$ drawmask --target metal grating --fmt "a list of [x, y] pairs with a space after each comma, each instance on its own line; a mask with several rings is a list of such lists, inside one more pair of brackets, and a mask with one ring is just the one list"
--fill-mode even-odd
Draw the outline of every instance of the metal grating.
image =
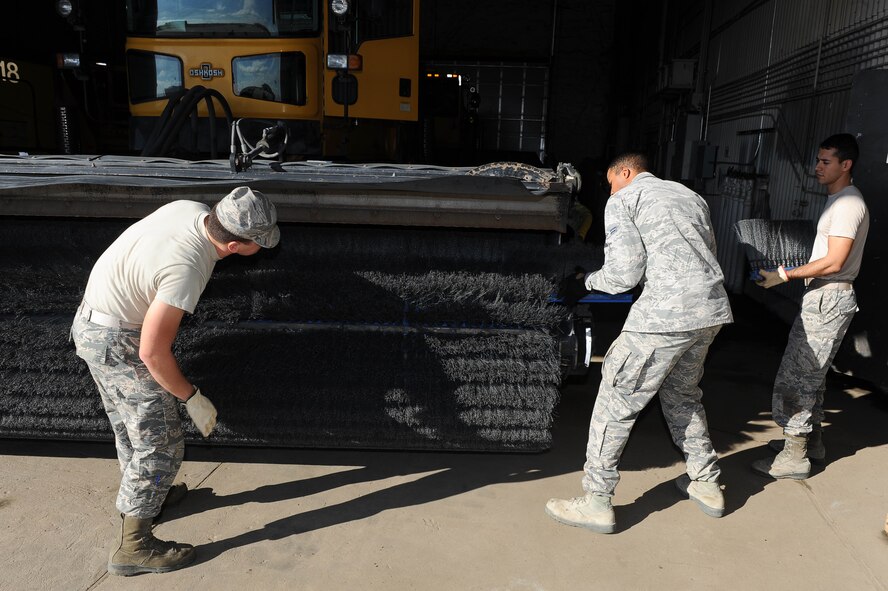
[[733, 229], [733, 225], [739, 220], [748, 219], [751, 215], [752, 198], [755, 184], [753, 179], [729, 176], [724, 179], [721, 194], [709, 195], [706, 199], [710, 207], [710, 214], [717, 242], [717, 259], [724, 275], [724, 286], [729, 293], [742, 293], [748, 274], [744, 252]]
[[481, 143], [479, 147], [483, 150], [533, 153], [543, 158], [545, 152], [546, 118], [548, 106], [549, 68], [545, 65], [522, 62], [463, 62], [436, 61], [425, 63], [427, 67], [460, 75], [466, 83], [473, 85], [481, 98], [478, 113], [481, 129]]
[[[825, 93], [848, 90], [855, 73], [863, 69], [888, 66], [888, 16], [882, 16], [866, 24], [807, 45], [778, 61], [768, 61], [757, 68], [750, 68], [749, 64], [761, 64], [759, 52], [752, 48], [750, 52], [736, 50], [744, 37], [746, 28], [730, 33], [729, 38], [719, 41], [719, 48], [723, 43], [732, 50], [716, 53], [715, 75], [708, 108], [711, 120], [729, 118], [752, 111], [777, 107], [791, 101], [807, 98]], [[735, 56], [732, 61], [726, 61], [723, 52]], [[774, 30], [772, 34], [778, 38], [781, 32]]]

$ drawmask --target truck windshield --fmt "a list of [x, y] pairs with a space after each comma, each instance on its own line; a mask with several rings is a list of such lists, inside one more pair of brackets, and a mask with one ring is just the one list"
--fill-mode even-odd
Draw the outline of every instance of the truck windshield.
[[131, 35], [158, 37], [253, 37], [308, 36], [317, 34], [319, 30], [319, 11], [318, 0], [127, 0], [127, 32]]

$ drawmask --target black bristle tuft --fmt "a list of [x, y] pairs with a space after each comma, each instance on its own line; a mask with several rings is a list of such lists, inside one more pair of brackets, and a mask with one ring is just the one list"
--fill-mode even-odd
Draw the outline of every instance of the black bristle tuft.
[[815, 236], [815, 229], [812, 223], [806, 220], [778, 220], [749, 219], [738, 221], [733, 227], [746, 252], [750, 271], [755, 272], [761, 269], [772, 270], [780, 266], [787, 268], [794, 268], [805, 264], [809, 261]]

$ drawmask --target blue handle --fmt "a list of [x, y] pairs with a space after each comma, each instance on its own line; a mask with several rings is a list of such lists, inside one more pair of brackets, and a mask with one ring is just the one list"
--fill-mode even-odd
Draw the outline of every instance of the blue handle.
[[[579, 303], [628, 303], [632, 302], [632, 294], [614, 294], [616, 295], [597, 293], [590, 293], [579, 300]], [[562, 299], [553, 295], [548, 298], [549, 303], [562, 303]]]
[[[760, 270], [772, 271], [776, 271], [778, 267], [766, 267], [750, 271], [749, 278], [752, 280], [756, 281], [764, 279], [758, 272]], [[783, 266], [784, 270], [789, 270], [797, 267], [791, 266]]]

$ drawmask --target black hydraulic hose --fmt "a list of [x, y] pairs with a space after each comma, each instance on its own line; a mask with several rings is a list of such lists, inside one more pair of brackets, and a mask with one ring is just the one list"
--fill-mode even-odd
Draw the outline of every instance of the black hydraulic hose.
[[216, 109], [213, 103], [214, 98], [218, 101], [224, 112], [227, 124], [230, 130], [233, 123], [233, 114], [224, 96], [217, 91], [199, 85], [187, 90], [182, 89], [171, 95], [154, 129], [148, 139], [142, 151], [142, 156], [162, 156], [168, 153], [173, 142], [177, 140], [180, 131], [186, 120], [191, 120], [194, 136], [197, 137], [197, 106], [201, 101], [205, 101], [209, 115], [210, 135], [210, 148], [212, 159], [217, 158], [216, 137]]
[[169, 97], [168, 101], [160, 117], [154, 127], [145, 144], [141, 153], [142, 156], [152, 156], [156, 150], [155, 146], [170, 117], [173, 110], [185, 92], [184, 88], [177, 91]]
[[202, 100], [206, 101], [211, 114], [210, 121], [211, 152], [216, 159], [216, 130], [215, 109], [212, 103], [213, 97], [217, 99], [225, 112], [225, 117], [230, 127], [233, 118], [227, 101], [218, 91], [201, 86], [192, 94], [187, 94], [183, 98], [177, 113], [170, 122], [166, 138], [161, 148], [159, 155], [163, 156], [168, 153], [171, 145], [179, 136], [179, 132], [188, 117], [193, 115], [195, 124], [197, 120], [197, 106]]
[[196, 105], [199, 101], [199, 94], [206, 90], [204, 86], [195, 86], [187, 91], [179, 100], [174, 113], [162, 131], [162, 137], [163, 143], [155, 156], [163, 156], [167, 153], [173, 141], [178, 138], [179, 131], [186, 120], [191, 114]]
[[215, 106], [212, 100], [215, 97], [224, 111], [228, 128], [230, 130], [233, 124], [233, 115], [229, 105], [222, 94], [213, 89], [207, 89], [203, 96], [206, 102], [208, 111], [210, 118], [210, 131], [211, 153], [212, 160], [217, 158], [217, 152], [215, 139], [216, 135], [215, 122]]
[[[195, 108], [191, 110], [185, 120], [190, 124], [192, 141], [196, 149], [198, 148], [199, 144], [198, 145], [199, 119], [197, 109], [197, 104], [195, 104]], [[179, 139], [179, 134], [175, 134], [177, 135], [170, 138], [174, 144], [179, 143], [175, 140]], [[199, 100], [196, 102], [199, 104]]]
[[213, 160], [217, 159], [216, 136], [216, 121], [215, 108], [213, 102], [212, 97], [208, 96], [204, 96], [205, 101], [208, 114], [209, 133], [210, 151], [210, 155]]
[[215, 137], [215, 107], [212, 103], [213, 98], [217, 99], [225, 113], [227, 123], [230, 129], [233, 121], [233, 115], [229, 106], [223, 95], [214, 89], [209, 89], [202, 86], [196, 86], [189, 90], [180, 100], [176, 112], [168, 122], [163, 133], [163, 142], [157, 155], [162, 156], [167, 154], [173, 142], [177, 140], [182, 126], [188, 118], [193, 115], [197, 120], [197, 106], [202, 100], [206, 102], [210, 116], [210, 132], [211, 152], [213, 159], [217, 157]]
[[195, 88], [185, 90], [181, 90], [170, 96], [168, 103], [156, 125], [149, 144], [148, 143], [143, 151], [143, 155], [148, 156], [158, 156], [164, 153], [162, 146], [168, 139], [171, 127], [180, 118], [183, 111], [182, 106], [184, 101], [195, 93]]
[[197, 148], [199, 116], [198, 115], [198, 107], [207, 89], [200, 86], [200, 90], [194, 94], [184, 106], [185, 113], [179, 123], [172, 129], [168, 138], [163, 147], [162, 155], [167, 154], [171, 146], [179, 141], [179, 131], [187, 120], [191, 125], [195, 148]]

